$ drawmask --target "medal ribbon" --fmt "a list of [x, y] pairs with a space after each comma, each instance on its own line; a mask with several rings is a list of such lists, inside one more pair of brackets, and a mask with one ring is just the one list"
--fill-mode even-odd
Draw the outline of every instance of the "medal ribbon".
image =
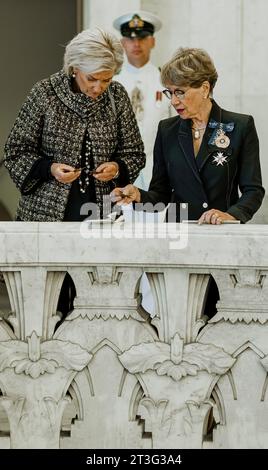
[[232, 132], [234, 128], [234, 122], [226, 123], [220, 123], [212, 119], [211, 119], [208, 124], [208, 127], [214, 129], [214, 130], [209, 140], [208, 144], [211, 145], [215, 145], [216, 138], [220, 135], [218, 134], [224, 134], [224, 136], [226, 132]]

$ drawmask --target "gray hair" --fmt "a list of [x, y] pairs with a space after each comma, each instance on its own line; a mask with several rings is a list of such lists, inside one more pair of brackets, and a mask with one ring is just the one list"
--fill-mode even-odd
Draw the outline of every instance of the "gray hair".
[[104, 71], [111, 71], [116, 74], [121, 68], [123, 61], [123, 48], [118, 38], [113, 34], [98, 28], [92, 30], [88, 29], [83, 31], [77, 35], [70, 41], [66, 47], [64, 57], [64, 70], [67, 75], [71, 75], [75, 67], [85, 73]]
[[205, 50], [196, 48], [179, 48], [173, 56], [171, 60], [164, 65], [161, 71], [161, 79], [164, 86], [171, 85], [169, 84], [180, 86], [189, 86], [193, 88], [197, 88], [201, 86], [204, 81], [209, 81], [212, 92], [218, 77], [218, 73], [212, 60]]

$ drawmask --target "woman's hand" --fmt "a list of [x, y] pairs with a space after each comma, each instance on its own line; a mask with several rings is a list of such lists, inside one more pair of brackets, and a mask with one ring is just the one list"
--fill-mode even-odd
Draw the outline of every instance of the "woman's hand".
[[112, 201], [117, 203], [119, 205], [123, 205], [128, 204], [132, 202], [140, 202], [141, 197], [139, 189], [133, 185], [129, 184], [123, 188], [118, 187], [113, 190], [110, 195]]
[[215, 209], [211, 209], [211, 210], [204, 212], [198, 221], [199, 224], [205, 224], [203, 223], [209, 224], [218, 225], [222, 223], [223, 221], [228, 220], [237, 220], [231, 215], [226, 212], [222, 212], [222, 211]]
[[81, 171], [80, 171], [69, 165], [60, 163], [53, 163], [51, 166], [51, 173], [57, 181], [58, 181], [62, 183], [71, 183], [75, 180], [80, 176]]
[[118, 163], [114, 162], [105, 162], [97, 167], [93, 175], [97, 180], [105, 182], [113, 179], [117, 176], [119, 171], [119, 167]]
[[[69, 165], [60, 163], [53, 163], [51, 167], [51, 173], [55, 178], [58, 181], [62, 183], [71, 183], [79, 177], [81, 173], [81, 171]], [[92, 174], [97, 180], [105, 182], [111, 180], [117, 176], [119, 169], [118, 163], [114, 162], [105, 162], [97, 167], [93, 174]]]

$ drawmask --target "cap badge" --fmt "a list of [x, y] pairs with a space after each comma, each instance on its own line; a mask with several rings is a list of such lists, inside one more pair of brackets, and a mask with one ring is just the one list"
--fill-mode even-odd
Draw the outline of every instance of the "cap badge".
[[128, 24], [129, 28], [142, 28], [144, 25], [144, 21], [138, 16], [140, 15], [134, 15], [131, 20], [130, 20]]

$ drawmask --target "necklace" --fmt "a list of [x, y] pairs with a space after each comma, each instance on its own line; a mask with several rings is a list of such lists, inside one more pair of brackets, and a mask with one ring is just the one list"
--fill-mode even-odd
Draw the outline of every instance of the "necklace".
[[194, 139], [199, 139], [201, 136], [201, 132], [199, 131], [206, 129], [206, 126], [200, 128], [196, 128], [192, 127], [192, 129], [194, 132]]
[[89, 186], [90, 180], [89, 176], [90, 174], [90, 157], [92, 149], [90, 139], [89, 141], [89, 137], [87, 134], [86, 141], [86, 145], [84, 159], [84, 163], [82, 161], [82, 157], [80, 154], [80, 166], [81, 168], [84, 164], [85, 170], [84, 171], [85, 175], [83, 179], [82, 174], [82, 172], [79, 178], [79, 182], [80, 190], [81, 193], [85, 193], [88, 186]]

